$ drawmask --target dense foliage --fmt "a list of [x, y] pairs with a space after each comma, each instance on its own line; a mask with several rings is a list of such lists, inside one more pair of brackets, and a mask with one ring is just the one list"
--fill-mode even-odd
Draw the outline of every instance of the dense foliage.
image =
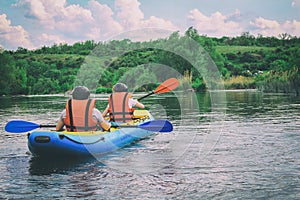
[[[207, 74], [218, 73], [207, 69], [198, 69], [194, 67], [206, 65], [210, 61], [203, 59], [192, 59], [199, 56], [192, 50], [196, 48], [186, 48], [192, 45], [191, 40], [202, 46], [214, 62], [224, 82], [225, 88], [233, 89], [242, 88], [259, 88], [265, 91], [278, 92], [296, 92], [299, 96], [300, 88], [300, 78], [299, 74], [300, 58], [300, 39], [283, 33], [279, 38], [273, 37], [253, 36], [248, 33], [244, 33], [240, 36], [229, 38], [231, 37], [214, 38], [200, 35], [191, 26], [182, 37], [177, 31], [167, 38], [144, 42], [133, 42], [128, 39], [97, 43], [93, 41], [78, 42], [72, 45], [62, 44], [31, 50], [20, 47], [14, 51], [4, 50], [0, 55], [0, 85], [1, 89], [0, 95], [63, 93], [71, 89], [77, 84], [83, 84], [96, 88], [98, 92], [110, 92], [112, 85], [123, 77], [134, 82], [150, 83], [137, 89], [142, 90], [154, 89], [151, 83], [160, 82], [164, 77], [159, 77], [159, 74], [169, 74], [163, 66], [171, 66], [179, 75], [184, 87], [189, 84], [195, 90], [211, 89], [223, 83], [217, 80], [207, 80]], [[92, 62], [95, 67], [90, 70], [85, 70]], [[187, 55], [188, 59], [181, 56], [177, 52]], [[151, 72], [154, 68], [156, 75]], [[91, 58], [98, 58], [91, 62]]]

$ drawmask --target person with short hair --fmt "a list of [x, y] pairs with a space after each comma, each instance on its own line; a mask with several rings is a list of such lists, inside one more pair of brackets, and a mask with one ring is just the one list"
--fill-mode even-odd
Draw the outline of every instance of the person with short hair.
[[127, 122], [132, 120], [133, 116], [134, 107], [142, 108], [146, 107], [143, 104], [132, 98], [132, 94], [128, 92], [128, 87], [123, 83], [117, 83], [113, 88], [113, 92], [109, 97], [108, 102], [109, 102], [107, 107], [103, 112], [103, 116], [106, 116], [107, 113], [109, 113], [110, 121], [115, 122]]
[[67, 131], [73, 132], [88, 131], [95, 131], [100, 127], [104, 130], [110, 130], [111, 124], [105, 121], [100, 111], [95, 107], [96, 103], [95, 99], [90, 99], [90, 92], [88, 88], [84, 86], [76, 86], [72, 92], [72, 99], [69, 99], [66, 104], [66, 108], [62, 112], [56, 126], [56, 130], [59, 131], [63, 130], [64, 126], [66, 127]]

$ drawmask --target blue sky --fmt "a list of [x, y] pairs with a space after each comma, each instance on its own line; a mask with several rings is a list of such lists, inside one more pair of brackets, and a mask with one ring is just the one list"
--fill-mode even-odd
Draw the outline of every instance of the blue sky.
[[158, 28], [170, 31], [179, 31], [182, 33], [191, 26], [197, 29], [200, 34], [216, 37], [228, 36], [231, 37], [240, 35], [244, 32], [248, 32], [253, 35], [276, 36], [283, 33], [287, 33], [293, 36], [300, 37], [300, 0], [113, 0], [0, 0], [0, 46], [5, 49], [16, 49], [20, 47], [32, 49], [38, 48], [45, 45], [50, 46], [54, 44], [65, 43], [71, 44], [75, 42], [89, 40], [100, 41], [108, 39], [113, 35], [117, 35], [127, 31], [148, 28]]

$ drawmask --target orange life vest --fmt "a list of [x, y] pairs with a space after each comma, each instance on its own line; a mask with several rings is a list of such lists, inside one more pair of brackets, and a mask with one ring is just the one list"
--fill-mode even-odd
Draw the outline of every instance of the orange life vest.
[[68, 131], [76, 132], [81, 131], [89, 131], [96, 130], [97, 128], [97, 121], [93, 119], [92, 112], [96, 102], [95, 99], [79, 100], [71, 99], [67, 101], [66, 106], [66, 117], [64, 120], [64, 124], [65, 124]]
[[133, 113], [134, 109], [129, 107], [128, 103], [131, 96], [131, 94], [127, 92], [116, 92], [112, 94], [111, 94], [108, 100], [109, 102], [109, 108], [110, 120], [116, 122], [126, 122], [131, 121], [133, 117]]

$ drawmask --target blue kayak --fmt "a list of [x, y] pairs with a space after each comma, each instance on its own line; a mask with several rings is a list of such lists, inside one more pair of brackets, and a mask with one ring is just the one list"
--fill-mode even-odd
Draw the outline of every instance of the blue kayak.
[[[68, 156], [77, 157], [90, 156], [94, 156], [108, 153], [114, 151], [132, 143], [139, 140], [149, 136], [155, 131], [155, 127], [152, 132], [151, 128], [148, 124], [152, 122], [153, 118], [148, 111], [141, 111], [135, 120], [132, 121], [125, 124], [121, 124], [120, 127], [111, 128], [109, 132], [107, 131], [74, 132], [60, 131], [35, 131], [28, 134], [28, 147], [30, 151], [34, 156], [44, 157], [55, 156], [53, 157]], [[144, 129], [145, 124], [147, 124], [146, 129]]]

